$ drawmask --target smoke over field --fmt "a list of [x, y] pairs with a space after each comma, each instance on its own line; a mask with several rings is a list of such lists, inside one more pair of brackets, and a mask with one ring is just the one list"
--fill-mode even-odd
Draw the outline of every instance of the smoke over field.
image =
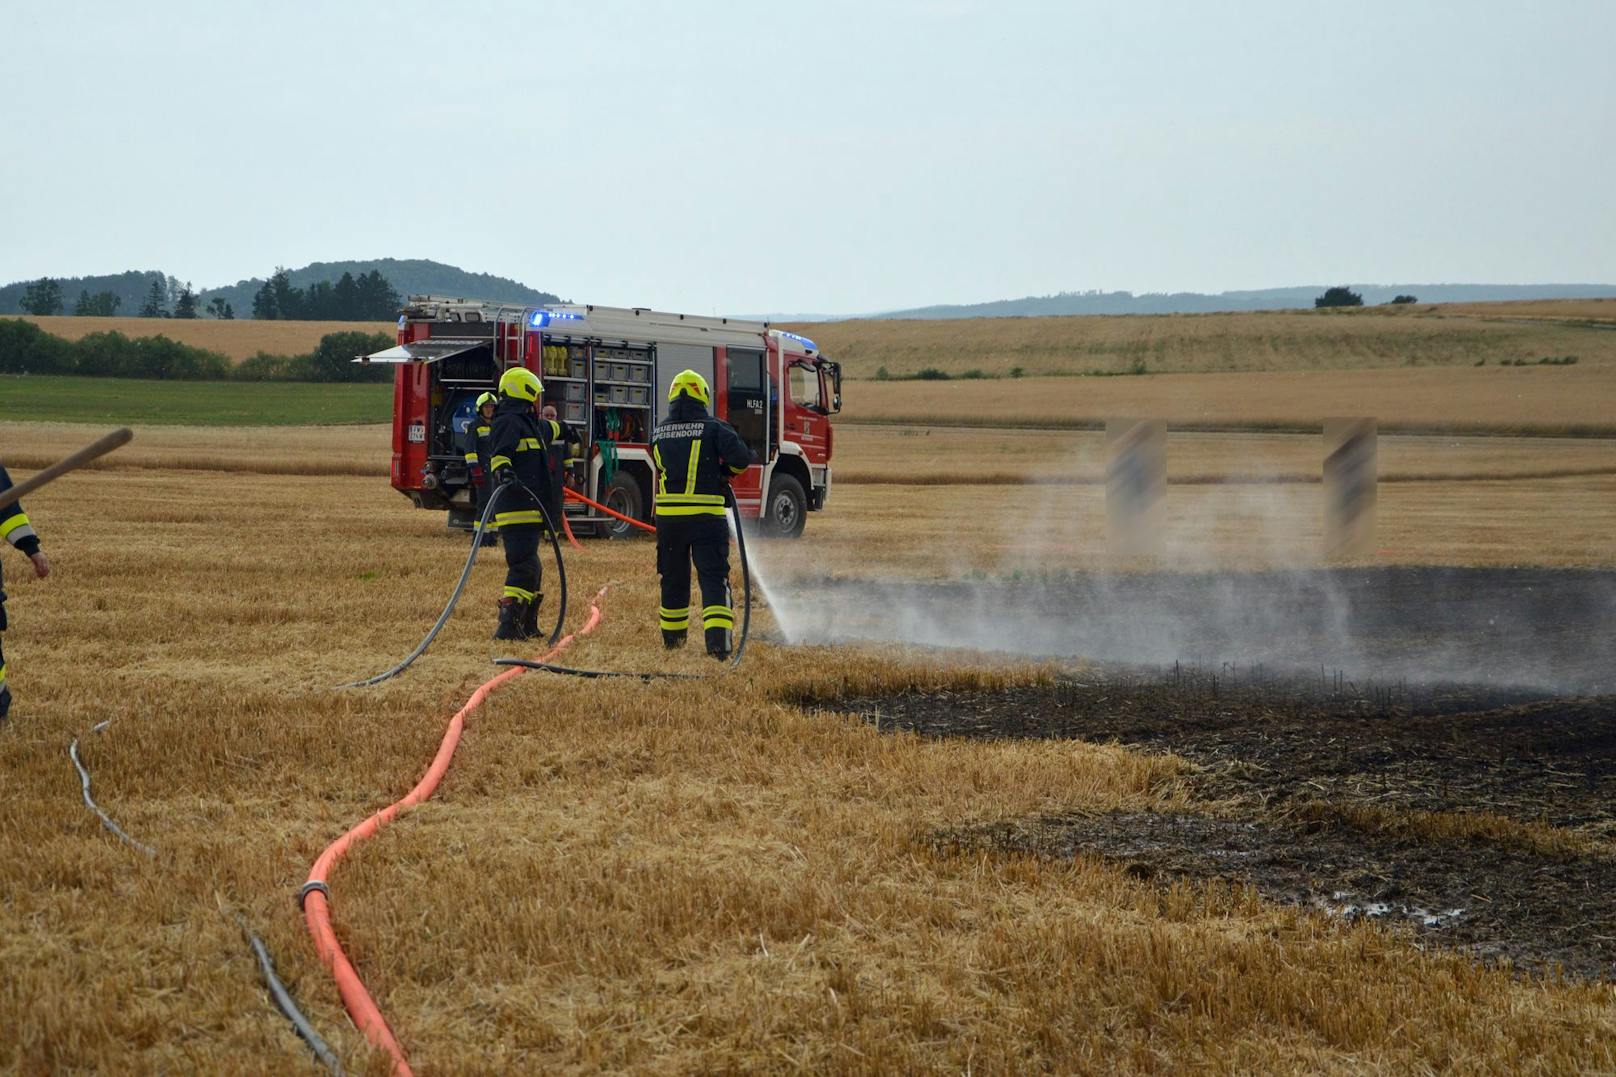
[[1399, 568], [1186, 574], [1077, 574], [1040, 582], [912, 584], [886, 580], [823, 582], [795, 589], [786, 599], [790, 628], [802, 641], [885, 640], [1111, 663], [1266, 666], [1276, 670], [1329, 670], [1361, 680], [1462, 681], [1582, 693], [1616, 691], [1616, 573], [1594, 570]]

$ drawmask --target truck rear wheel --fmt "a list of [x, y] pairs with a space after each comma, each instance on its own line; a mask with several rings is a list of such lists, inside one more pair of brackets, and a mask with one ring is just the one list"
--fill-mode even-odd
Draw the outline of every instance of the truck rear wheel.
[[[644, 520], [644, 493], [635, 477], [626, 471], [620, 469], [604, 488], [600, 499], [602, 504], [615, 511], [636, 520]], [[616, 518], [609, 517], [602, 526], [607, 537], [616, 539], [629, 537], [640, 530]]]
[[792, 538], [800, 536], [804, 530], [807, 507], [807, 499], [802, 484], [792, 475], [777, 475], [772, 479], [762, 521], [764, 533], [777, 537]]

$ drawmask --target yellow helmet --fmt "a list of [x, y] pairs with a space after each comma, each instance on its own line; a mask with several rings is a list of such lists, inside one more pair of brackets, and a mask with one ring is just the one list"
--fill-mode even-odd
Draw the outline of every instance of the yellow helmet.
[[476, 410], [480, 411], [484, 406], [497, 403], [497, 398], [493, 392], [484, 392], [477, 397], [475, 402]]
[[710, 405], [710, 394], [707, 382], [701, 374], [691, 369], [687, 369], [675, 375], [670, 384], [668, 398], [670, 402], [676, 401], [681, 393], [688, 394], [705, 406]]
[[542, 382], [536, 374], [524, 367], [512, 367], [504, 372], [500, 379], [499, 390], [502, 395], [530, 402], [536, 402], [543, 391]]

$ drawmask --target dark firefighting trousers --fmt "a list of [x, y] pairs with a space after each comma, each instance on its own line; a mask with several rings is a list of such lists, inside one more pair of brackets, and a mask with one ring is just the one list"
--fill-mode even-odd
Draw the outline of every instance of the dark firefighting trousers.
[[659, 619], [665, 645], [672, 647], [683, 644], [690, 621], [690, 566], [694, 563], [703, 603], [701, 620], [709, 653], [724, 655], [730, 651], [730, 635], [734, 621], [729, 584], [729, 531], [726, 517], [714, 515], [657, 516], [657, 565], [661, 580], [661, 605]]
[[[494, 484], [485, 478], [484, 481], [471, 483], [474, 500], [475, 521], [480, 522], [489, 502]], [[493, 546], [497, 542], [498, 527], [491, 516], [483, 535], [483, 546]]]
[[3, 578], [0, 578], [0, 719], [5, 717], [10, 705], [10, 695], [7, 688], [6, 665], [3, 647], [4, 632], [7, 626], [7, 621], [5, 609], [5, 594], [3, 590]]
[[537, 605], [542, 578], [542, 566], [539, 556], [543, 527], [537, 524], [507, 524], [499, 529], [507, 567], [503, 597], [516, 599]]

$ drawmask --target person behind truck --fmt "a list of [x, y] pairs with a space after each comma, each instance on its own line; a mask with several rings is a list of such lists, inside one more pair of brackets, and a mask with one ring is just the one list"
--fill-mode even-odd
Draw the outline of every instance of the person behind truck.
[[[551, 485], [551, 499], [548, 505], [553, 523], [561, 524], [563, 508], [565, 462], [568, 456], [582, 452], [582, 439], [570, 425], [563, 423], [556, 423], [561, 432], [560, 439], [551, 444], [547, 452], [547, 462]], [[558, 414], [554, 405], [545, 405], [542, 411], [542, 418], [552, 422], [557, 422]]]
[[702, 623], [708, 655], [723, 660], [730, 655], [734, 618], [729, 583], [729, 542], [724, 483], [756, 462], [753, 454], [730, 425], [709, 415], [710, 394], [706, 380], [697, 371], [685, 370], [674, 376], [667, 395], [671, 405], [666, 419], [655, 429], [652, 444], [658, 472], [655, 499], [658, 571], [661, 578], [660, 626], [665, 647], [672, 649], [685, 644], [690, 617], [690, 570], [693, 562], [703, 598]]
[[[461, 437], [461, 446], [467, 466], [474, 499], [476, 518], [480, 521], [486, 508], [490, 491], [489, 476], [489, 439], [497, 398], [493, 392], [484, 392], [476, 399], [476, 409]], [[497, 530], [491, 521], [482, 538], [482, 546], [497, 545]]]
[[[0, 508], [0, 536], [31, 559], [36, 577], [43, 579], [50, 573], [49, 562], [40, 547], [40, 542], [20, 502], [15, 501]], [[11, 706], [12, 696], [7, 683], [7, 668], [3, 645], [3, 638], [7, 625], [3, 584], [3, 572], [0, 572], [0, 721], [5, 720]], [[10, 489], [14, 484], [5, 468], [0, 465], [0, 493]]]
[[501, 488], [494, 518], [501, 533], [508, 573], [499, 606], [499, 621], [493, 639], [522, 640], [538, 636], [537, 614], [542, 602], [542, 569], [538, 553], [544, 530], [542, 504], [549, 504], [548, 448], [561, 434], [558, 423], [541, 419], [535, 410], [543, 388], [540, 378], [529, 369], [514, 366], [502, 375], [489, 438], [490, 473]]

